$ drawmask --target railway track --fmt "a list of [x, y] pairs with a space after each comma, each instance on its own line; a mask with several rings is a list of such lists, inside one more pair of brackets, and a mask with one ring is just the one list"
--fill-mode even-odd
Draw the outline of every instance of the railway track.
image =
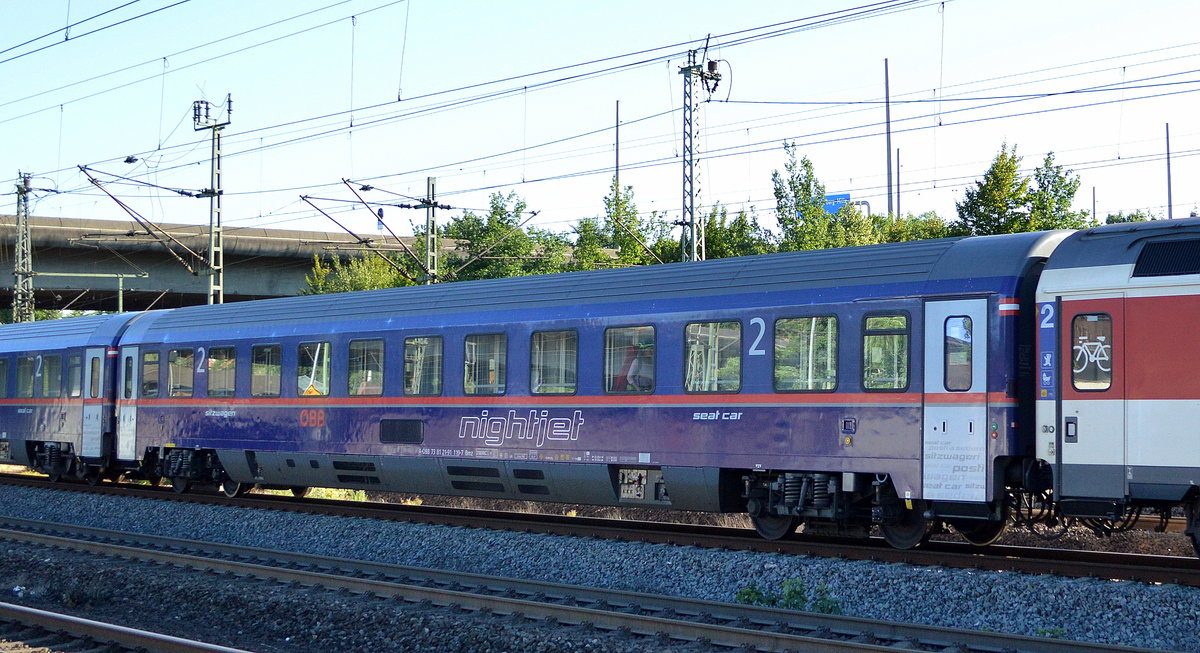
[[67, 651], [87, 653], [142, 653], [148, 651], [163, 653], [249, 653], [242, 650], [155, 633], [7, 603], [0, 603], [0, 651], [26, 652], [33, 651]]
[[[783, 651], [880, 651], [897, 649], [970, 653], [1000, 651], [1058, 653], [1078, 651], [1148, 651], [1136, 648], [886, 622], [752, 606], [398, 566], [15, 519], [0, 518], [0, 539], [5, 540], [179, 567], [203, 572], [252, 577], [302, 590], [315, 587], [427, 608], [431, 606], [518, 621], [609, 632], [646, 640], [648, 646], [663, 647], [688, 644], [728, 649]], [[154, 650], [179, 651], [200, 650], [163, 648]]]
[[788, 540], [766, 541], [748, 529], [637, 521], [408, 505], [307, 499], [255, 494], [230, 499], [213, 492], [174, 493], [170, 489], [126, 484], [90, 486], [80, 483], [50, 483], [43, 478], [21, 475], [0, 475], [0, 482], [24, 486], [267, 509], [307, 513], [357, 517], [625, 540], [632, 540], [725, 549], [775, 552], [836, 558], [1001, 571], [1174, 584], [1200, 587], [1200, 559], [1189, 556], [1144, 555], [997, 545], [982, 547], [953, 542], [930, 542], [917, 550], [894, 550], [878, 538], [869, 540], [812, 536]]

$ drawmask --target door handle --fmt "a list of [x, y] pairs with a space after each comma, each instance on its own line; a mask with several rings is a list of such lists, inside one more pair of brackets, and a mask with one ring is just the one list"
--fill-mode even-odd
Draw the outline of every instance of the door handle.
[[1065, 417], [1065, 424], [1064, 441], [1067, 443], [1078, 443], [1078, 417]]

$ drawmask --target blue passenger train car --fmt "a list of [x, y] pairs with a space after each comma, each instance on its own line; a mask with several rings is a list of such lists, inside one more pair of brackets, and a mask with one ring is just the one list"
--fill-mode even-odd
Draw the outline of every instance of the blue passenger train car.
[[218, 482], [231, 495], [257, 484], [281, 487], [331, 486], [536, 500], [750, 512], [763, 535], [780, 538], [800, 524], [834, 523], [842, 532], [860, 532], [876, 522], [897, 546], [912, 546], [927, 534], [930, 509], [977, 540], [999, 531], [1006, 478], [1021, 476], [1034, 444], [1022, 406], [1032, 407], [1031, 342], [1017, 322], [1032, 319], [1032, 296], [1041, 263], [1065, 233], [1040, 233], [781, 254], [682, 264], [194, 307], [147, 313], [128, 325], [118, 344], [114, 466], [169, 478], [180, 490], [195, 482]]

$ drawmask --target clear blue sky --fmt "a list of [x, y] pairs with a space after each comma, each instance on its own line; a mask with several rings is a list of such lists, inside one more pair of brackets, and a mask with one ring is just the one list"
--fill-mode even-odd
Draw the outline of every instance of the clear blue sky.
[[[698, 204], [757, 209], [765, 224], [775, 224], [770, 172], [784, 165], [783, 140], [796, 140], [830, 193], [850, 193], [879, 213], [887, 210], [882, 61], [890, 59], [894, 149], [900, 148], [901, 211], [954, 217], [954, 203], [983, 173], [1003, 142], [1016, 145], [1030, 171], [1050, 152], [1084, 179], [1075, 205], [1101, 214], [1142, 209], [1166, 215], [1165, 124], [1170, 123], [1175, 217], [1199, 208], [1200, 8], [1194, 1], [990, 0], [862, 4], [842, 1], [795, 2], [468, 0], [48, 0], [36, 3], [3, 0], [6, 22], [0, 56], [6, 91], [0, 96], [0, 213], [14, 212], [13, 182], [19, 169], [35, 174], [36, 197], [34, 215], [125, 219], [117, 204], [89, 186], [76, 164], [170, 188], [196, 190], [208, 186], [208, 132], [193, 132], [192, 101], [234, 99], [232, 122], [225, 130], [225, 225], [337, 230], [298, 198], [303, 194], [332, 199], [353, 198], [340, 179], [371, 180], [370, 200], [399, 201], [424, 194], [426, 175], [438, 177], [439, 200], [457, 207], [485, 208], [490, 192], [517, 192], [539, 213], [532, 223], [563, 232], [579, 218], [600, 215], [614, 160], [615, 103], [620, 100], [622, 184], [633, 185], [638, 210], [679, 213], [682, 53], [713, 35], [706, 56], [719, 62], [720, 86], [698, 113], [701, 124]], [[207, 202], [154, 188], [122, 184], [109, 187], [142, 214], [159, 222], [207, 223]], [[366, 211], [337, 201], [319, 201], [357, 232], [374, 233], [376, 223]], [[404, 234], [422, 212], [387, 208], [386, 221]], [[859, 20], [801, 20], [856, 8], [880, 10]], [[545, 70], [603, 59], [607, 61], [533, 75]], [[832, 104], [750, 104], [764, 101]]]

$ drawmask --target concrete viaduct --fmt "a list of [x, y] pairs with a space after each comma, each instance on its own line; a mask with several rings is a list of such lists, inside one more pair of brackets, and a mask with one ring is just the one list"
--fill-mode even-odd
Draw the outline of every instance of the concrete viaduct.
[[[30, 218], [36, 308], [116, 311], [119, 285], [123, 285], [124, 311], [166, 308], [207, 303], [208, 279], [204, 274], [193, 275], [156, 240], [134, 222], [36, 217]], [[296, 295], [306, 287], [305, 276], [311, 272], [315, 255], [351, 257], [361, 252], [361, 246], [350, 234], [271, 229], [224, 228], [225, 302]], [[0, 307], [9, 308], [12, 300], [14, 243], [16, 238], [15, 215], [0, 215]], [[165, 224], [159, 226], [192, 251], [204, 254], [208, 246], [207, 226]], [[400, 248], [393, 237], [371, 238], [382, 248], [393, 250]], [[52, 273], [110, 275], [104, 276], [56, 276]], [[453, 241], [442, 242], [443, 251], [454, 246]], [[403, 239], [411, 248], [414, 238]], [[115, 275], [130, 275], [119, 280]], [[144, 271], [148, 276], [134, 276]]]

